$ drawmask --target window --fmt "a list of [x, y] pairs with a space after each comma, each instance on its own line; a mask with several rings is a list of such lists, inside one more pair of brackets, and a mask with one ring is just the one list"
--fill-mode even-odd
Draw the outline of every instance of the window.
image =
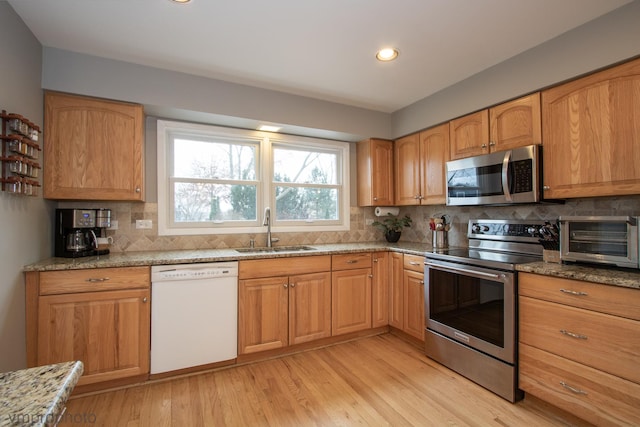
[[271, 207], [273, 231], [326, 231], [349, 230], [348, 143], [301, 137], [296, 137], [252, 131], [158, 120], [158, 191], [159, 235], [263, 232], [262, 213], [266, 207]]

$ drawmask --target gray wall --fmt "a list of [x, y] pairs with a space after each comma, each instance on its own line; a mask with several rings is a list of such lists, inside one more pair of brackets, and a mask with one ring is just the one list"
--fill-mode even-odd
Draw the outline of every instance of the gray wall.
[[393, 113], [391, 133], [394, 139], [464, 115], [520, 96], [635, 56], [640, 55], [640, 0], [631, 3], [499, 64], [426, 98]]
[[[0, 344], [0, 373], [26, 367], [24, 282], [21, 266], [49, 256], [52, 252], [51, 204], [40, 197], [17, 196], [0, 192]], [[41, 45], [6, 2], [0, 2], [0, 56], [2, 63], [0, 67], [0, 108], [10, 112], [21, 114], [37, 124], [43, 125], [43, 109], [41, 83]]]

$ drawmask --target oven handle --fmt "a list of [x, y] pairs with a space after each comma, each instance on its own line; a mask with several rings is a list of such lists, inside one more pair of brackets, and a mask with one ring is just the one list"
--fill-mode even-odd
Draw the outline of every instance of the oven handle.
[[477, 276], [485, 277], [493, 279], [500, 279], [503, 275], [491, 273], [487, 273], [474, 270], [464, 269], [466, 268], [460, 268], [448, 266], [444, 266], [440, 264], [429, 262], [425, 262], [424, 264], [429, 267], [432, 267], [440, 270], [458, 273], [478, 275]]
[[502, 170], [502, 182], [503, 192], [507, 201], [512, 202], [512, 197], [509, 190], [508, 175], [509, 163], [511, 159], [512, 151], [508, 149], [505, 154], [503, 161]]

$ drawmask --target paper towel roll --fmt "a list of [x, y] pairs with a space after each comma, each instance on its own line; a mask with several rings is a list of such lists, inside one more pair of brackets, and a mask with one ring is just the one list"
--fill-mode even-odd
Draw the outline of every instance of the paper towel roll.
[[397, 216], [399, 212], [399, 208], [395, 207], [376, 207], [375, 210], [375, 215], [379, 217], [382, 216], [389, 216], [389, 215], [393, 216]]

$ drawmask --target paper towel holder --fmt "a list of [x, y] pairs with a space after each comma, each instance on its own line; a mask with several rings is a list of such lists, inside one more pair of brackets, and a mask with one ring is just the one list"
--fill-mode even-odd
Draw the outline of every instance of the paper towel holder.
[[399, 214], [399, 208], [397, 207], [376, 207], [374, 212], [375, 216], [379, 217], [396, 216]]

